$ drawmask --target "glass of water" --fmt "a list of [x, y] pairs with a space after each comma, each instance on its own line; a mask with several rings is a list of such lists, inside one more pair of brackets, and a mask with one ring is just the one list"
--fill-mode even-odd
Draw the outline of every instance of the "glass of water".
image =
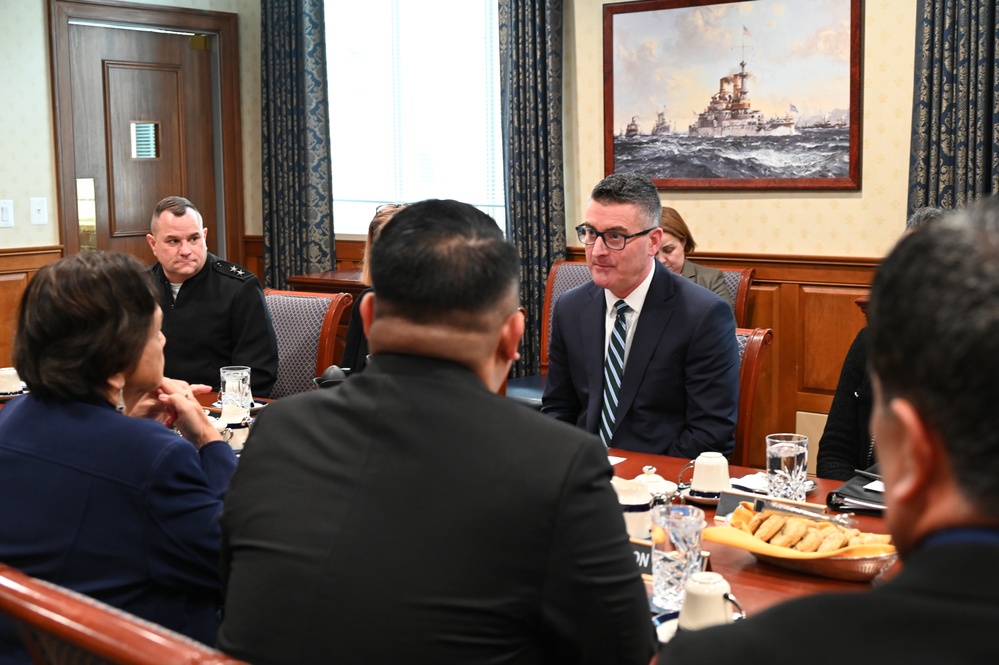
[[221, 392], [221, 410], [220, 421], [227, 424], [241, 422], [250, 415], [250, 411], [253, 402], [250, 385], [251, 368], [247, 366], [227, 366], [220, 369]]
[[679, 612], [684, 598], [684, 585], [690, 576], [701, 569], [702, 532], [706, 524], [704, 511], [698, 507], [687, 505], [659, 505], [652, 508], [652, 535], [653, 545], [652, 552], [653, 594], [652, 603], [660, 612]]
[[766, 443], [768, 493], [770, 497], [799, 501], [804, 501], [806, 493], [808, 447], [808, 437], [800, 434], [785, 433], [767, 435]]

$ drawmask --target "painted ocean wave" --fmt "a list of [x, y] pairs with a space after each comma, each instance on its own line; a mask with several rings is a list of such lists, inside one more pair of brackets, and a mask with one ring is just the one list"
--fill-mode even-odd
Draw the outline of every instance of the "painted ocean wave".
[[654, 179], [749, 178], [844, 178], [849, 176], [849, 128], [834, 128], [817, 130], [804, 129], [794, 136], [695, 138], [679, 135], [662, 136], [614, 137], [615, 172], [636, 172]]

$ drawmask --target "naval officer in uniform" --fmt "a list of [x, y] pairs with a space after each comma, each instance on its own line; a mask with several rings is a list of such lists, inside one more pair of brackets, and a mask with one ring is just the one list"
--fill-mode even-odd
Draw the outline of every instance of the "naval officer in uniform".
[[190, 201], [178, 196], [169, 196], [158, 203], [153, 214], [147, 239], [157, 262], [149, 268], [159, 291], [163, 318], [162, 330], [166, 338], [165, 354], [165, 375], [186, 381], [210, 385], [218, 391], [220, 384], [220, 367], [232, 365], [251, 366], [251, 388], [254, 396], [268, 396], [277, 378], [278, 354], [276, 337], [260, 284], [255, 275], [236, 264], [224, 261], [207, 251], [206, 233], [200, 213]]

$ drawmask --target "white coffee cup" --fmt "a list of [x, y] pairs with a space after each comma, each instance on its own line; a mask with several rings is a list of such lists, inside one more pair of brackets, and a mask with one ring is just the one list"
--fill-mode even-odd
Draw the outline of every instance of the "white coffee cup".
[[18, 394], [22, 392], [22, 387], [20, 379], [15, 368], [11, 367], [0, 368], [0, 394], [8, 395], [9, 394]]
[[678, 630], [698, 630], [712, 626], [731, 623], [734, 619], [731, 605], [735, 607], [740, 618], [745, 618], [745, 613], [736, 598], [732, 595], [730, 586], [723, 576], [714, 572], [698, 572], [691, 575], [685, 584], [685, 598], [679, 614]]
[[650, 512], [652, 500], [652, 496], [646, 484], [637, 480], [630, 480], [614, 477], [611, 482], [622, 508], [627, 534], [632, 538], [646, 540], [650, 538], [651, 524], [651, 517]]
[[679, 475], [680, 483], [683, 487], [683, 477], [688, 468], [693, 467], [693, 472], [689, 487], [690, 496], [705, 498], [718, 498], [721, 492], [730, 489], [730, 481], [727, 459], [720, 452], [704, 452], [682, 468]]

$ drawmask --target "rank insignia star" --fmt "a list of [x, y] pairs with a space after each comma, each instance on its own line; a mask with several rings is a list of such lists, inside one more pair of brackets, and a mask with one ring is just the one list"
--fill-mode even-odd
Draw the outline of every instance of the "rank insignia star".
[[241, 269], [236, 271], [238, 276], [241, 276], [246, 273], [245, 272], [245, 271]]
[[231, 265], [230, 267], [230, 271], [232, 272], [236, 272], [238, 271], [238, 267], [235, 265]]

